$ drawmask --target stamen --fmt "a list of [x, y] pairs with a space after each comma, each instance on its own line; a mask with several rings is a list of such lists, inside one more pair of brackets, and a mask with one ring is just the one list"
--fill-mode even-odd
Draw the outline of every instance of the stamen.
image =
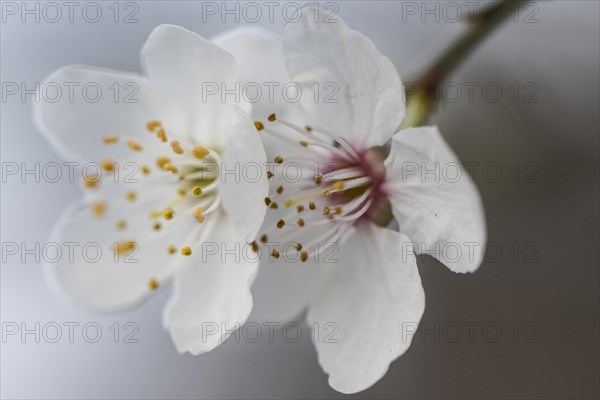
[[140, 144], [133, 140], [129, 140], [127, 144], [130, 149], [134, 151], [139, 151], [143, 150], [143, 148]]
[[194, 157], [198, 159], [202, 159], [207, 156], [210, 152], [209, 150], [203, 147], [199, 146], [195, 146], [192, 150], [192, 153]]
[[283, 186], [279, 186], [276, 190], [276, 191], [278, 194], [282, 194], [284, 190]]
[[107, 206], [106, 202], [101, 201], [97, 201], [91, 204], [91, 211], [93, 215], [99, 218], [103, 217], [104, 216], [106, 212]]
[[167, 220], [169, 220], [173, 219], [174, 214], [174, 210], [170, 208], [168, 208], [162, 213], [163, 217]]
[[310, 142], [304, 141], [299, 141], [299, 144], [304, 147], [308, 147], [309, 143]]
[[263, 243], [267, 243], [268, 241], [268, 236], [265, 234], [263, 234], [260, 239], [261, 242]]
[[302, 252], [300, 258], [302, 262], [306, 262], [308, 258], [308, 253], [306, 252]]
[[297, 251], [301, 251], [303, 247], [301, 243], [297, 243], [295, 246], [295, 248]]
[[154, 130], [162, 125], [162, 123], [161, 122], [157, 120], [155, 120], [147, 122], [146, 126], [149, 132], [154, 132]]
[[181, 249], [181, 251], [182, 255], [186, 256], [190, 256], [192, 253], [192, 251], [190, 247], [188, 246], [186, 246]]
[[271, 209], [278, 209], [278, 203], [276, 202], [272, 202], [270, 206]]
[[264, 201], [266, 206], [268, 207], [272, 202], [272, 201], [269, 197], [265, 197]]
[[125, 220], [121, 219], [116, 222], [116, 229], [119, 230], [124, 230], [126, 228], [127, 224]]
[[273, 249], [271, 253], [271, 256], [276, 259], [278, 259], [280, 257], [280, 253], [277, 250]]
[[109, 144], [116, 143], [118, 140], [118, 136], [114, 135], [110, 135], [112, 136], [104, 136], [103, 139], [102, 138], [104, 144]]
[[165, 130], [161, 127], [156, 132], [157, 137], [163, 142], [163, 143], [168, 141]]
[[258, 253], [259, 249], [259, 247], [256, 241], [254, 241], [251, 243], [250, 244], [252, 248], [253, 252]]
[[318, 185], [322, 184], [323, 180], [323, 174], [321, 173], [317, 173], [314, 178], [314, 182]]
[[172, 140], [170, 143], [170, 145], [175, 153], [178, 154], [183, 154], [184, 151], [180, 144], [181, 143], [177, 140]]
[[156, 162], [159, 168], [163, 169], [165, 165], [170, 163], [170, 159], [168, 157], [162, 156], [158, 158]]
[[168, 246], [167, 250], [169, 254], [174, 254], [176, 251], [176, 247], [173, 245], [169, 245], [171, 246]]
[[203, 213], [204, 212], [202, 208], [200, 207], [198, 207], [193, 210], [193, 215], [197, 221], [197, 222], [202, 223], [205, 221], [205, 217]]
[[160, 222], [155, 222], [153, 226], [153, 229], [157, 231], [161, 229], [162, 226]]
[[151, 278], [148, 283], [150, 289], [154, 290], [158, 289], [159, 285], [159, 283], [157, 279], [155, 278]]
[[103, 161], [102, 162], [102, 169], [106, 171], [107, 172], [113, 172], [115, 169], [115, 162], [110, 160], [105, 160]]
[[278, 164], [284, 163], [283, 162], [283, 158], [281, 156], [277, 156], [274, 158], [274, 162]]
[[134, 191], [131, 191], [127, 192], [126, 196], [129, 201], [135, 201], [137, 198], [137, 193]]
[[272, 178], [273, 178], [274, 174], [270, 171], [267, 171], [267, 176], [269, 180]]
[[277, 228], [282, 229], [284, 226], [285, 225], [285, 221], [282, 219], [280, 219], [277, 223]]
[[192, 194], [195, 196], [200, 196], [202, 194], [202, 190], [199, 186], [195, 186], [192, 190]]
[[309, 201], [309, 207], [311, 210], [315, 210], [316, 208], [316, 207], [315, 203], [311, 201], [310, 203]]
[[100, 177], [97, 175], [92, 175], [84, 177], [83, 182], [84, 180], [84, 185], [86, 188], [93, 189], [97, 187], [99, 185], [100, 181]]
[[168, 162], [162, 166], [163, 170], [171, 172], [175, 174], [179, 171], [178, 170], [177, 167], [169, 162]]
[[147, 175], [149, 174], [151, 170], [150, 169], [148, 166], [144, 165], [143, 166], [142, 164], [141, 169], [142, 174]]
[[302, 205], [298, 205], [297, 210], [298, 213], [300, 213], [304, 211], [305, 207]]
[[297, 224], [301, 227], [303, 227], [305, 224], [304, 220], [301, 218], [300, 217], [297, 221]]
[[264, 124], [262, 122], [258, 121], [254, 121], [254, 125], [257, 130], [258, 131], [262, 131], [264, 128]]
[[183, 197], [184, 196], [186, 195], [186, 189], [184, 188], [179, 188], [178, 191], [178, 195]]
[[329, 215], [330, 213], [330, 207], [326, 206], [325, 206], [323, 210], [323, 215]]
[[276, 119], [276, 114], [274, 113], [272, 114], [270, 114], [267, 119], [271, 122], [274, 122]]
[[131, 240], [127, 241], [124, 241], [118, 242], [114, 248], [114, 252], [118, 255], [126, 255], [132, 252], [135, 248], [137, 244], [135, 241]]

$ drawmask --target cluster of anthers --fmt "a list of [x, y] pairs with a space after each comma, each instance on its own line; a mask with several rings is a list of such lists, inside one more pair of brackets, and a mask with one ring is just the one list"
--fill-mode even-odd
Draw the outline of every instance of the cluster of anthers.
[[[203, 223], [209, 214], [217, 210], [220, 204], [220, 199], [218, 191], [220, 158], [217, 152], [201, 146], [188, 146], [178, 140], [169, 140], [161, 121], [151, 121], [146, 124], [146, 129], [162, 143], [170, 147], [171, 157], [164, 155], [158, 156], [155, 162], [156, 174], [168, 174], [156, 177], [163, 184], [155, 185], [156, 193], [141, 193], [131, 190], [125, 193], [126, 201], [136, 202], [139, 196], [162, 196], [166, 195], [173, 198], [164, 208], [150, 212], [148, 218], [149, 230], [160, 231], [166, 223], [178, 218], [193, 218], [198, 223]], [[122, 256], [129, 254], [137, 247], [136, 240], [125, 240], [117, 243], [114, 248], [115, 255]], [[91, 212], [98, 218], [105, 218], [109, 205], [107, 201], [99, 200], [91, 203]], [[84, 186], [89, 189], [96, 189], [101, 183], [101, 175], [95, 174], [84, 177]], [[104, 175], [113, 175], [118, 165], [112, 160], [105, 160], [100, 163]], [[144, 144], [131, 139], [126, 141], [127, 147], [134, 152], [144, 151]], [[109, 146], [119, 145], [120, 136], [112, 135], [102, 137], [103, 144]], [[126, 231], [128, 224], [124, 216], [115, 221], [115, 231]], [[139, 170], [145, 179], [150, 179], [154, 169], [147, 165], [140, 165]], [[192, 252], [190, 246], [181, 246], [180, 253], [184, 256], [190, 256]], [[169, 244], [165, 250], [170, 254], [178, 253], [176, 244]], [[154, 277], [147, 283], [152, 290], [158, 288], [158, 281]]]
[[[275, 172], [268, 171], [268, 179], [275, 183], [269, 197], [263, 200], [271, 213], [279, 213], [274, 226], [268, 226], [257, 241], [251, 243], [257, 253], [261, 245], [269, 244], [272, 257], [278, 259], [283, 253], [288, 258], [305, 262], [312, 256], [316, 257], [330, 245], [339, 241], [352, 225], [367, 219], [379, 224], [388, 224], [391, 214], [385, 188], [385, 169], [383, 163], [387, 150], [382, 147], [367, 149], [351, 145], [347, 140], [311, 126], [301, 127], [270, 114], [267, 123], [255, 121], [256, 130], [276, 137], [301, 150], [288, 158], [278, 155], [274, 158]], [[301, 171], [300, 179], [285, 176], [286, 163]]]

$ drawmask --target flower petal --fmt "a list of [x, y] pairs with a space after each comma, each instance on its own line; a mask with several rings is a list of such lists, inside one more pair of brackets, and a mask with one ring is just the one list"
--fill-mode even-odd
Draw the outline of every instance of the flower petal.
[[[202, 229], [201, 225], [193, 222], [191, 218], [162, 221], [162, 229], [155, 231], [149, 213], [154, 207], [154, 202], [141, 199], [129, 205], [118, 199], [111, 201], [105, 198], [107, 190], [102, 190], [67, 208], [54, 230], [51, 243], [70, 243], [69, 254], [64, 254], [55, 263], [49, 262], [45, 269], [46, 276], [52, 288], [60, 295], [66, 295], [68, 299], [85, 308], [100, 311], [116, 311], [126, 309], [139, 304], [153, 292], [152, 283], [154, 279], [161, 286], [169, 282], [174, 273], [191, 259], [182, 256], [179, 251], [182, 245], [195, 243]], [[123, 251], [119, 256], [115, 250], [119, 244], [124, 245], [132, 240], [137, 245], [130, 251]], [[101, 200], [107, 206], [101, 217], [90, 210]], [[171, 255], [167, 250], [169, 245], [176, 245], [178, 251]], [[116, 226], [121, 219], [127, 223], [123, 230], [118, 230]]]
[[163, 321], [165, 326], [170, 332], [179, 352], [189, 352], [195, 355], [212, 350], [224, 341], [231, 332], [243, 324], [253, 308], [250, 287], [257, 271], [257, 259], [237, 234], [234, 223], [226, 214], [222, 213], [207, 239], [203, 244], [199, 260], [182, 271], [176, 278], [176, 292], [165, 310]]
[[[326, 10], [310, 8], [302, 8], [302, 15], [298, 23], [290, 23], [286, 26], [283, 46], [287, 67], [292, 81], [297, 82], [301, 85], [303, 93], [301, 100], [309, 115], [315, 118], [315, 125], [336, 135], [348, 138], [356, 146], [372, 146], [384, 144], [399, 127], [405, 113], [403, 86], [395, 68], [389, 59], [381, 54], [367, 37], [361, 33], [348, 27], [338, 16], [330, 17]], [[313, 94], [316, 88], [320, 94], [316, 102]]]
[[226, 133], [228, 139], [223, 156], [220, 191], [224, 208], [231, 217], [239, 237], [247, 243], [252, 242], [255, 238], [262, 224], [266, 211], [264, 200], [269, 191], [266, 167], [266, 155], [259, 135], [252, 123], [240, 109], [231, 119], [231, 131]]
[[329, 376], [329, 383], [335, 390], [345, 393], [354, 393], [366, 389], [382, 378], [387, 371], [390, 363], [403, 354], [408, 348], [424, 310], [425, 298], [413, 252], [405, 252], [409, 239], [401, 233], [371, 225], [360, 227], [341, 248], [339, 265], [329, 265], [330, 273], [320, 292], [311, 303], [307, 319], [311, 327], [319, 330], [316, 345], [320, 365]]
[[486, 236], [485, 216], [480, 196], [475, 185], [455, 154], [445, 141], [436, 127], [421, 127], [403, 130], [393, 137], [390, 154], [385, 163], [389, 181], [388, 189], [390, 193], [393, 212], [400, 226], [400, 231], [407, 234], [414, 241], [416, 253], [430, 253], [442, 262], [453, 271], [462, 273], [475, 271], [482, 262]]
[[[271, 32], [258, 28], [251, 28], [245, 27], [233, 30], [215, 37], [211, 41], [233, 55], [238, 63], [241, 83], [246, 89], [247, 98], [253, 105], [252, 111], [254, 118], [263, 120], [272, 113], [283, 115], [286, 104], [282, 101], [281, 90], [282, 86], [289, 82], [289, 78], [283, 55], [281, 38]], [[269, 87], [274, 87], [271, 94]]]
[[[222, 133], [229, 125], [229, 119], [232, 111], [239, 107], [249, 111], [248, 105], [240, 95], [237, 65], [233, 56], [195, 33], [173, 25], [159, 25], [150, 35], [142, 50], [142, 60], [144, 68], [151, 80], [159, 84], [175, 96], [186, 106], [192, 120], [191, 125], [194, 131], [189, 133], [195, 141], [206, 147], [216, 146], [221, 148], [225, 145]], [[238, 96], [227, 92], [234, 90], [238, 90]]]
[[[83, 66], [68, 66], [56, 71], [45, 80], [41, 87], [49, 87], [56, 86], [66, 88], [75, 84], [79, 91], [87, 85], [89, 92], [88, 97], [78, 96], [70, 97], [68, 91], [64, 90], [56, 102], [50, 101], [50, 97], [42, 95], [40, 103], [34, 103], [34, 120], [38, 127], [66, 160], [92, 161], [106, 159], [117, 161], [136, 161], [160, 150], [161, 142], [147, 131], [146, 122], [153, 120], [160, 120], [168, 133], [184, 133], [187, 128], [187, 121], [183, 110], [177, 101], [145, 78], [138, 75], [118, 72]], [[142, 144], [143, 151], [132, 151], [126, 144], [130, 138]], [[107, 145], [103, 144], [103, 137], [114, 135], [120, 139], [117, 143]], [[97, 102], [95, 93], [99, 93]]]

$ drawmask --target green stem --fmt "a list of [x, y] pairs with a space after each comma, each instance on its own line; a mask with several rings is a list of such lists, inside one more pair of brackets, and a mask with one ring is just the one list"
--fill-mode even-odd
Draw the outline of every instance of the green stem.
[[503, 0], [479, 14], [475, 15], [469, 23], [469, 27], [465, 33], [433, 63], [433, 65], [414, 83], [415, 91], [407, 94], [407, 119], [402, 123], [402, 128], [425, 125], [435, 108], [437, 90], [444, 81], [468, 56], [481, 42], [484, 38], [517, 10], [527, 4], [531, 0]]

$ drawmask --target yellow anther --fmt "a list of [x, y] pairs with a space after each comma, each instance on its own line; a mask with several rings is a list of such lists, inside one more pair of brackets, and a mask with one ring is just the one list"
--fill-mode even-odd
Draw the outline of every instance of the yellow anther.
[[316, 206], [314, 202], [309, 202], [309, 207], [311, 210], [315, 210], [316, 208]]
[[289, 208], [293, 206], [294, 203], [293, 200], [289, 199], [286, 199], [284, 202], [284, 206], [285, 208]]
[[181, 143], [177, 140], [172, 140], [170, 143], [170, 145], [175, 153], [178, 154], [183, 154], [184, 151], [180, 144]]
[[280, 219], [277, 223], [276, 227], [280, 229], [284, 227], [285, 223], [286, 222], [282, 219]]
[[274, 176], [273, 172], [269, 171], [267, 171], [267, 176], [269, 180]]
[[303, 227], [305, 224], [304, 220], [301, 218], [300, 217], [297, 221], [297, 224], [301, 227]]
[[100, 181], [100, 177], [97, 175], [90, 175], [83, 178], [84, 185], [85, 187], [91, 189], [95, 188], [99, 185]]
[[103, 139], [102, 138], [104, 144], [110, 144], [114, 143], [118, 141], [118, 136], [114, 135], [109, 135], [111, 136], [104, 136]]
[[323, 209], [323, 215], [329, 215], [330, 213], [330, 207], [326, 206]]
[[276, 191], [278, 194], [282, 194], [284, 190], [283, 186], [279, 186], [276, 190]]
[[128, 146], [131, 150], [136, 151], [141, 151], [143, 148], [139, 143], [133, 140], [129, 140], [127, 143]]
[[158, 289], [159, 285], [159, 283], [157, 279], [155, 278], [151, 278], [148, 282], [149, 288], [152, 290], [154, 290]]
[[341, 214], [343, 210], [341, 206], [336, 206], [335, 209], [336, 214]]
[[300, 258], [302, 262], [306, 262], [308, 258], [308, 253], [306, 252], [302, 252]]
[[278, 203], [276, 202], [272, 202], [270, 206], [271, 209], [278, 209]]
[[331, 195], [331, 191], [329, 190], [325, 190], [323, 193], [325, 197], [330, 197]]
[[192, 155], [198, 159], [202, 159], [207, 156], [210, 152], [209, 150], [201, 146], [195, 146], [192, 150]]
[[179, 188], [178, 191], [178, 195], [183, 196], [187, 195], [186, 194], [186, 189], [184, 188]]
[[153, 225], [153, 229], [157, 231], [161, 229], [162, 226], [160, 222], [155, 222]]
[[280, 257], [280, 253], [276, 250], [275, 249], [271, 252], [271, 256], [275, 258], [276, 259], [278, 259]]
[[192, 194], [195, 196], [200, 196], [202, 194], [202, 190], [199, 186], [195, 186], [192, 190]]
[[147, 122], [146, 126], [149, 132], [154, 132], [154, 130], [162, 125], [162, 123], [161, 122], [157, 120], [155, 120]]
[[156, 132], [157, 137], [162, 141], [160, 142], [167, 142], [168, 139], [167, 138], [165, 130], [161, 127]]
[[121, 219], [116, 222], [116, 229], [120, 230], [124, 230], [126, 228], [127, 224], [125, 220]]
[[272, 201], [269, 197], [265, 197], [264, 201], [266, 206], [269, 206], [272, 202]]
[[263, 234], [260, 239], [261, 242], [263, 243], [267, 243], [268, 241], [268, 236], [265, 234]]
[[299, 141], [299, 144], [304, 147], [308, 147], [309, 143], [306, 141]]
[[301, 243], [296, 243], [295, 248], [297, 251], [301, 251], [303, 247]]
[[314, 182], [319, 185], [320, 184], [323, 182], [323, 174], [321, 173], [317, 173], [314, 178]]
[[254, 241], [251, 243], [250, 244], [252, 248], [253, 252], [258, 253], [259, 249], [259, 246], [256, 241]]
[[137, 198], [137, 193], [134, 191], [128, 191], [126, 194], [127, 199], [130, 201], [135, 201]]
[[169, 254], [174, 254], [176, 251], [177, 250], [175, 246], [171, 245], [169, 246], [168, 246], [167, 250]]
[[203, 213], [203, 209], [200, 207], [198, 207], [193, 210], [193, 215], [197, 221], [197, 222], [202, 223], [205, 221], [205, 216]]
[[164, 165], [168, 164], [170, 163], [170, 159], [167, 157], [162, 156], [158, 158], [156, 162], [159, 168], [163, 169]]
[[114, 252], [118, 255], [125, 255], [130, 253], [134, 250], [136, 246], [136, 242], [132, 240], [127, 240], [129, 241], [124, 241], [118, 242], [114, 248]]
[[343, 181], [337, 181], [333, 184], [333, 188], [338, 191], [340, 191], [344, 189], [345, 185]]
[[100, 218], [104, 216], [106, 212], [107, 206], [106, 202], [100, 201], [96, 201], [91, 204], [91, 211], [93, 215], [99, 218]]
[[167, 220], [169, 220], [173, 219], [174, 215], [174, 210], [170, 208], [167, 208], [167, 209], [163, 211], [162, 216]]
[[151, 170], [150, 169], [148, 166], [144, 165], [143, 166], [142, 164], [141, 169], [142, 174], [147, 175], [149, 174]]
[[302, 205], [298, 205], [297, 210], [298, 213], [300, 213], [304, 211], [305, 207]]
[[254, 125], [255, 127], [258, 131], [262, 131], [264, 128], [264, 124], [262, 122], [258, 121], [254, 121]]
[[276, 119], [276, 114], [274, 113], [272, 114], [270, 114], [267, 119], [271, 122], [274, 122]]
[[283, 162], [283, 158], [281, 156], [277, 156], [274, 158], [274, 162], [278, 164], [284, 163]]
[[190, 247], [188, 246], [186, 246], [181, 249], [181, 251], [182, 255], [187, 256], [191, 255], [192, 253], [192, 251]]
[[178, 168], [174, 165], [169, 162], [165, 164], [164, 163], [163, 168], [162, 166], [163, 170], [171, 172], [175, 174], [178, 173]]
[[305, 125], [305, 130], [308, 132], [312, 132], [313, 130], [314, 129], [310, 126], [309, 125]]

